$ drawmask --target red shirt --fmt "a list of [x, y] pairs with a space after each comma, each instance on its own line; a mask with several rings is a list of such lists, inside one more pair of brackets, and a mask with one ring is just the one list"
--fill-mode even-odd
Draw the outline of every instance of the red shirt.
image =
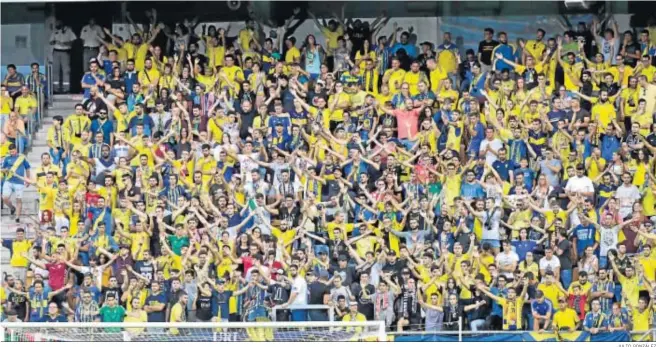
[[67, 265], [64, 263], [58, 262], [60, 263], [47, 263], [45, 267], [49, 272], [49, 285], [53, 291], [55, 291], [63, 287], [64, 287], [66, 276], [67, 269]]
[[243, 268], [243, 274], [246, 274], [248, 271], [253, 265], [253, 258], [249, 255], [245, 255], [241, 257]]
[[416, 135], [418, 127], [418, 118], [420, 114], [420, 109], [414, 109], [409, 111], [404, 109], [398, 109], [394, 111], [394, 115], [397, 119], [398, 135], [398, 139], [408, 139], [412, 138]]
[[278, 261], [274, 261], [272, 262], [267, 262], [266, 264], [270, 269], [271, 278], [274, 280], [277, 280], [277, 275], [278, 277], [277, 271], [278, 269], [282, 269], [283, 268], [281, 263]]

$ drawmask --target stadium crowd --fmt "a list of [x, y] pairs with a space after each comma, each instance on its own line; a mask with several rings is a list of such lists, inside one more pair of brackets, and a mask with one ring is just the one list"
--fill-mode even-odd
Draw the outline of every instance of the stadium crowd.
[[[285, 321], [326, 321], [327, 310], [307, 309], [303, 305], [329, 305], [336, 321], [384, 320], [389, 330], [418, 331], [457, 330], [460, 319], [464, 330], [588, 331], [649, 330], [656, 321], [656, 199], [656, 38], [653, 29], [620, 31], [611, 15], [561, 32], [539, 31], [514, 45], [502, 28], [486, 28], [479, 46], [461, 54], [447, 31], [440, 42], [411, 43], [412, 32], [392, 24], [392, 32], [381, 32], [391, 19], [383, 13], [372, 23], [335, 16], [326, 21], [307, 13], [323, 36], [292, 37], [299, 10], [265, 38], [260, 23], [252, 19], [232, 38], [230, 28], [200, 27], [193, 19], [169, 28], [153, 20], [124, 39], [106, 29], [96, 31], [102, 46], [81, 81], [85, 99], [68, 115], [56, 115], [47, 137], [49, 152], [42, 154], [40, 167], [32, 168], [9, 137], [3, 145], [3, 203], [14, 215], [26, 186], [35, 185], [39, 193], [39, 219], [22, 224], [2, 245], [11, 251], [11, 269], [4, 275], [1, 295], [3, 320], [31, 322], [72, 321], [76, 322]], [[23, 107], [2, 94], [2, 114], [21, 119]], [[151, 45], [159, 34], [174, 42], [168, 49]], [[3, 92], [14, 86], [3, 82]]]

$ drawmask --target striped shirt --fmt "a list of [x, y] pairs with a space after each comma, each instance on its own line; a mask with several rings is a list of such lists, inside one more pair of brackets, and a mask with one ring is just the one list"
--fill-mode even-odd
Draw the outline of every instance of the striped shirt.
[[93, 300], [87, 304], [80, 302], [77, 306], [75, 312], [75, 322], [92, 322], [98, 317], [99, 311], [99, 307], [96, 301]]

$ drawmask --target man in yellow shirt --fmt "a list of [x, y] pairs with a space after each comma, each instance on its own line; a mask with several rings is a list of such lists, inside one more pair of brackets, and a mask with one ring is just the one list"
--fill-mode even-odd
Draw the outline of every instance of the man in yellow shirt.
[[38, 107], [36, 98], [32, 94], [27, 86], [23, 86], [21, 89], [21, 95], [17, 97], [14, 103], [14, 107], [16, 112], [25, 119], [32, 116], [36, 111]]
[[29, 252], [32, 245], [32, 240], [26, 239], [25, 236], [25, 230], [21, 227], [16, 229], [15, 239], [2, 239], [2, 246], [10, 250], [11, 257], [10, 262], [12, 272], [17, 278], [25, 280], [29, 262], [24, 255]]
[[[186, 307], [188, 299], [188, 295], [183, 291], [178, 291], [178, 298], [177, 303], [173, 305], [170, 311], [170, 317], [169, 322], [174, 323], [183, 322], [187, 322], [186, 311]], [[178, 329], [172, 327], [168, 332], [172, 335], [178, 335], [179, 333]]]
[[532, 57], [535, 61], [539, 61], [541, 58], [543, 53], [546, 49], [546, 44], [542, 41], [546, 33], [543, 29], [538, 29], [536, 35], [536, 40], [527, 40], [525, 44], [523, 45], [524, 51], [523, 61], [526, 63], [528, 57]]
[[[229, 82], [229, 84], [236, 84], [235, 92], [239, 92], [239, 87], [245, 79], [243, 71], [240, 66], [235, 66], [235, 58], [233, 54], [229, 54], [224, 57], [225, 67], [224, 65], [220, 70], [219, 74], [221, 78], [226, 78]], [[222, 83], [220, 88], [222, 88], [227, 84]]]
[[553, 326], [554, 330], [561, 331], [576, 331], [580, 324], [580, 320], [575, 310], [568, 307], [567, 299], [564, 297], [559, 297], [558, 302], [559, 307], [558, 311], [554, 314], [553, 321]]
[[296, 63], [300, 63], [300, 53], [299, 49], [295, 46], [296, 41], [295, 37], [288, 37], [285, 41], [286, 48], [287, 50], [285, 54], [285, 63], [289, 64]]
[[384, 84], [388, 84], [390, 93], [395, 94], [399, 92], [402, 84], [405, 77], [406, 71], [402, 69], [400, 62], [398, 58], [392, 58], [392, 68], [385, 71], [382, 82]]
[[84, 110], [84, 106], [81, 104], [75, 104], [75, 113], [67, 117], [65, 121], [63, 126], [69, 136], [68, 137], [69, 142], [73, 145], [77, 144], [81, 142], [81, 137], [83, 132], [89, 129], [91, 123]]
[[157, 69], [153, 67], [152, 58], [148, 57], [149, 58], [145, 58], [144, 64], [144, 68], [138, 72], [138, 80], [142, 87], [143, 94], [148, 94], [150, 89], [156, 91], [158, 87], [159, 77], [160, 79], [160, 73]]
[[554, 272], [552, 271], [546, 271], [544, 274], [544, 281], [538, 285], [537, 289], [543, 292], [545, 297], [552, 303], [557, 302], [560, 294], [560, 290], [555, 283]]
[[654, 82], [654, 76], [656, 73], [656, 67], [652, 65], [651, 64], [651, 60], [649, 56], [648, 55], [644, 55], [641, 59], [641, 63], [636, 67], [635, 73], [640, 73], [638, 74], [646, 77], [648, 82]]
[[620, 271], [616, 263], [614, 254], [609, 251], [608, 256], [609, 260], [615, 274], [620, 284], [621, 284], [623, 301], [623, 307], [629, 306], [637, 307], [639, 298], [640, 278], [635, 273], [634, 266], [629, 266], [624, 269], [625, 275]]
[[508, 330], [513, 331], [522, 329], [522, 311], [524, 303], [524, 298], [526, 294], [528, 286], [528, 279], [524, 277], [522, 292], [518, 295], [514, 287], [507, 288], [507, 298], [497, 296], [492, 293], [481, 283], [477, 284], [477, 288], [486, 295], [498, 303], [502, 308], [502, 318], [503, 330]]

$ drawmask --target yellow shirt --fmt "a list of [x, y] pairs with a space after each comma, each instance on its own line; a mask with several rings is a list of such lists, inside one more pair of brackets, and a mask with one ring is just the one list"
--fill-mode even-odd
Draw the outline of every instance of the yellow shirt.
[[554, 284], [547, 285], [544, 283], [540, 283], [542, 284], [539, 284], [537, 289], [542, 291], [544, 294], [544, 296], [554, 304], [558, 302], [558, 299], [561, 294], [561, 293], [558, 287]]
[[[236, 80], [243, 81], [244, 79], [244, 74], [242, 69], [238, 66], [233, 65], [233, 66], [228, 67], [226, 66], [222, 67], [221, 71], [225, 72], [226, 75], [228, 80], [233, 84], [237, 84], [235, 92], [236, 91], [240, 90], [238, 81]], [[223, 87], [225, 83], [220, 86]]]
[[440, 68], [437, 68], [431, 71], [430, 70], [429, 76], [431, 91], [433, 91], [437, 96], [438, 92], [439, 82], [448, 78], [448, 74], [445, 70]]
[[351, 233], [355, 226], [351, 223], [343, 223], [339, 224], [334, 222], [330, 222], [326, 224], [326, 228], [330, 240], [334, 240], [335, 238], [335, 229], [337, 228], [341, 229], [342, 233], [343, 233], [342, 238], [344, 241], [347, 237], [347, 233]]
[[[148, 321], [147, 313], [143, 310], [142, 309], [139, 313], [139, 317], [134, 317], [128, 314], [125, 316], [123, 321], [129, 323], [143, 323]], [[144, 328], [127, 328], [126, 330], [131, 333], [133, 334], [137, 334], [141, 333], [146, 329]], [[129, 313], [133, 310], [128, 310]]]
[[[618, 280], [622, 286], [622, 289], [629, 301], [632, 307], [638, 307], [639, 292], [640, 288], [639, 281], [638, 277], [634, 275], [632, 278], [628, 278], [625, 276], [620, 276]], [[623, 299], [622, 304], [624, 308], [626, 304]]]
[[637, 307], [631, 311], [632, 325], [632, 331], [646, 331], [650, 330], [652, 322], [652, 310], [649, 308], [647, 308], [641, 313]]
[[225, 47], [223, 46], [217, 46], [215, 47], [208, 47], [208, 54], [210, 61], [210, 67], [214, 67], [223, 66], [224, 62], [225, 52]]
[[500, 306], [502, 306], [503, 312], [503, 330], [520, 330], [522, 323], [522, 309], [524, 302], [524, 300], [520, 298], [516, 298], [515, 300], [511, 301], [502, 297], [501, 299], [497, 301]]
[[[359, 59], [363, 59], [368, 57], [370, 59], [374, 62], [376, 62], [376, 55], [375, 51], [370, 51], [365, 55], [361, 54], [359, 50], [356, 53], [355, 58], [356, 62]], [[361, 71], [364, 71], [366, 68], [366, 61], [361, 61], [359, 65]]]
[[542, 55], [546, 48], [546, 46], [542, 41], [532, 40], [527, 40], [525, 46], [524, 46], [526, 51], [536, 60], [540, 60], [542, 57]]
[[614, 79], [614, 82], [618, 83], [621, 86], [627, 86], [628, 84], [629, 77], [633, 75], [634, 70], [631, 66], [626, 65], [622, 68], [624, 68], [623, 77], [621, 81], [619, 80], [620, 74], [620, 70], [618, 66], [613, 66], [608, 69], [608, 72], [612, 74]]
[[337, 105], [330, 115], [330, 120], [339, 122], [344, 120], [343, 115], [344, 109], [338, 107], [340, 104], [345, 105], [347, 109], [350, 105], [351, 98], [348, 93], [343, 92], [337, 95], [330, 95], [328, 102], [329, 105], [333, 103], [336, 96], [338, 98]]
[[653, 82], [653, 78], [655, 73], [656, 73], [656, 67], [652, 66], [654, 65], [649, 65], [649, 67], [645, 68], [643, 67], [640, 72], [640, 75], [645, 76], [647, 80], [648, 84], [649, 83]]
[[8, 115], [14, 107], [14, 103], [12, 98], [2, 95], [0, 95], [0, 114], [4, 115]]
[[20, 241], [14, 240], [12, 243], [12, 249], [10, 263], [11, 267], [27, 267], [29, 262], [22, 254], [29, 252], [32, 245], [32, 240], [24, 240]]
[[446, 49], [438, 52], [437, 55], [437, 62], [441, 68], [443, 70], [447, 73], [450, 73], [456, 71], [458, 65], [457, 63], [457, 59], [456, 55], [454, 51], [450, 49]]
[[554, 314], [553, 319], [553, 323], [558, 329], [568, 327], [574, 329], [579, 321], [579, 317], [574, 310], [570, 308], [566, 308], [565, 310], [559, 310]]
[[238, 37], [240, 46], [242, 51], [248, 51], [250, 47], [250, 42], [254, 37], [255, 34], [253, 30], [246, 28], [239, 30]]
[[138, 80], [142, 87], [143, 94], [147, 94], [149, 89], [149, 85], [153, 84], [157, 87], [160, 76], [160, 72], [153, 67], [149, 70], [141, 70], [138, 74]]
[[26, 96], [20, 95], [16, 100], [14, 105], [15, 111], [19, 113], [19, 115], [24, 116], [28, 114], [31, 109], [37, 109], [37, 100], [31, 95]]
[[578, 90], [578, 87], [570, 77], [571, 76], [580, 79], [581, 73], [583, 69], [583, 64], [579, 62], [572, 64], [565, 62], [562, 66], [565, 73], [564, 76], [564, 82], [565, 88], [569, 91]]
[[613, 103], [610, 98], [607, 102], [601, 103], [596, 102], [593, 97], [594, 105], [591, 110], [591, 118], [599, 123], [599, 132], [603, 133], [608, 125], [610, 124], [613, 119], [616, 119], [616, 110]]
[[300, 53], [299, 49], [294, 46], [292, 48], [288, 49], [286, 53], [285, 54], [285, 62], [287, 63], [291, 63], [299, 61], [300, 57]]
[[51, 186], [47, 186], [46, 184], [39, 184], [38, 188], [39, 196], [39, 210], [42, 211], [50, 210], [50, 211], [54, 210], [54, 202], [58, 189], [55, 185]]
[[406, 73], [405, 73], [403, 81], [404, 83], [408, 83], [409, 87], [409, 91], [411, 96], [417, 95], [419, 93], [417, 85], [422, 80], [427, 82], [427, 79], [424, 73], [420, 71], [416, 72], [417, 73], [410, 71]]
[[[591, 179], [595, 179], [601, 172], [600, 168], [594, 160], [590, 157], [589, 157], [585, 159], [585, 165], [589, 164], [588, 173], [588, 177]], [[605, 169], [606, 160], [600, 157], [598, 160], [599, 161], [599, 165], [603, 166]]]
[[[401, 85], [403, 82], [406, 72], [405, 70], [399, 68], [398, 70], [394, 71], [393, 69], [389, 69], [385, 71], [384, 78], [389, 78], [388, 83], [389, 89], [391, 94], [395, 94], [399, 92]], [[398, 83], [398, 89], [396, 86]]]
[[[185, 313], [185, 309], [178, 301], [172, 308], [170, 312], [170, 317], [169, 321], [174, 323], [177, 322], [185, 322], [186, 320]], [[178, 329], [174, 328], [172, 328], [168, 331], [173, 335], [178, 335], [179, 333]]]
[[343, 26], [339, 25], [334, 32], [324, 26], [321, 30], [323, 35], [326, 39], [326, 50], [327, 56], [332, 56], [335, 49], [339, 48], [338, 42], [338, 38], [344, 34], [344, 30]]
[[149, 51], [148, 50], [148, 44], [142, 43], [141, 45], [136, 48], [134, 59], [135, 61], [135, 68], [137, 71], [141, 71], [144, 69], [144, 65], [146, 57]]

